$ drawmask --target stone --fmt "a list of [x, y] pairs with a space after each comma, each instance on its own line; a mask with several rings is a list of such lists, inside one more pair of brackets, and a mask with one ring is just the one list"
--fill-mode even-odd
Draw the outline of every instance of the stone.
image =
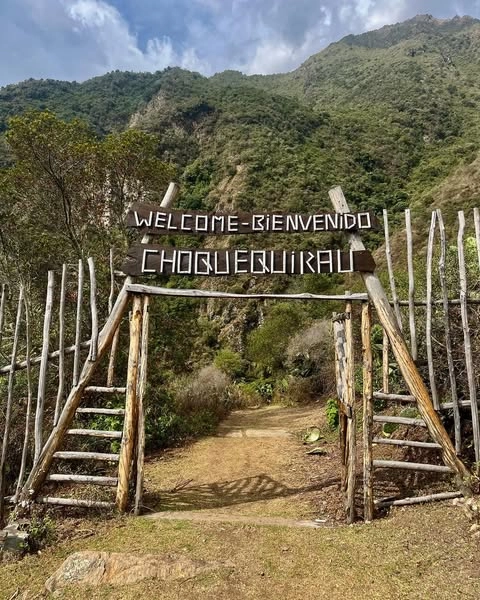
[[165, 555], [114, 553], [91, 551], [82, 551], [70, 555], [59, 568], [45, 583], [46, 590], [51, 593], [57, 590], [70, 585], [81, 586], [95, 586], [106, 585], [119, 586], [131, 584], [147, 579], [157, 579], [167, 581], [188, 579], [203, 573], [226, 567], [232, 568], [230, 564], [218, 562], [209, 562], [191, 559], [178, 555]]

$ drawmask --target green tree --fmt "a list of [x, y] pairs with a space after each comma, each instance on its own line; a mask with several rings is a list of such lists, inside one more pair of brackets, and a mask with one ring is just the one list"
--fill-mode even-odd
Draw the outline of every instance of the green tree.
[[155, 200], [162, 191], [173, 174], [173, 168], [159, 160], [155, 154], [158, 142], [156, 136], [133, 130], [112, 134], [101, 140], [84, 122], [77, 119], [65, 122], [49, 112], [34, 111], [10, 120], [7, 140], [15, 161], [14, 165], [0, 171], [0, 195], [1, 241], [5, 268], [12, 265], [26, 278], [28, 273], [41, 273], [69, 259], [108, 254], [108, 247], [114, 245], [125, 246], [126, 234], [123, 224], [128, 205], [131, 201]]

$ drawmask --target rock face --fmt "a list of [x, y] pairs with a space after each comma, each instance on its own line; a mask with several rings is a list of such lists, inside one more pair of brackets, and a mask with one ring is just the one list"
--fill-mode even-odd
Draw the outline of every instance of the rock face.
[[176, 555], [157, 555], [149, 554], [141, 555], [88, 551], [74, 553], [68, 557], [58, 570], [46, 581], [45, 588], [50, 593], [60, 588], [71, 585], [99, 586], [106, 584], [118, 586], [132, 584], [145, 579], [152, 578], [163, 580], [179, 580], [193, 577], [228, 565], [224, 563], [195, 560]]

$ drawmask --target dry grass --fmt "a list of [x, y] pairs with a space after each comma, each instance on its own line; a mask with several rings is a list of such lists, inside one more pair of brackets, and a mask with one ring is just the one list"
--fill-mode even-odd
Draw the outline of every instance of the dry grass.
[[461, 513], [448, 505], [424, 507], [399, 511], [393, 517], [367, 526], [341, 527], [334, 529], [302, 530], [267, 527], [240, 526], [214, 523], [159, 522], [130, 518], [119, 521], [103, 535], [49, 549], [40, 556], [29, 556], [20, 563], [1, 567], [1, 598], [9, 598], [17, 589], [28, 590], [30, 597], [41, 591], [45, 580], [71, 552], [83, 549], [145, 553], [177, 552], [193, 558], [212, 559], [229, 559], [235, 566], [233, 573], [220, 572], [182, 583], [163, 583], [147, 581], [126, 588], [70, 589], [56, 597], [68, 599], [103, 598], [123, 600], [158, 597], [160, 584], [162, 599], [169, 600], [191, 597], [197, 599], [223, 598], [272, 600], [281, 597], [288, 599], [398, 599], [441, 600], [479, 597], [478, 548], [468, 537], [466, 523]]

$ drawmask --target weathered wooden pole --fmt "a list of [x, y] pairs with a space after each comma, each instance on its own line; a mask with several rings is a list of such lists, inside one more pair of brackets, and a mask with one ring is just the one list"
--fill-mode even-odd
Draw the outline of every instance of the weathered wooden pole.
[[352, 524], [355, 519], [356, 463], [356, 441], [355, 380], [354, 344], [353, 337], [352, 310], [352, 301], [346, 302], [345, 319], [345, 402], [347, 413], [346, 446], [347, 447], [346, 482], [346, 501], [347, 523]]
[[364, 302], [362, 305], [362, 314], [361, 329], [363, 361], [363, 472], [364, 494], [364, 520], [367, 522], [373, 520], [374, 512], [373, 483], [373, 459], [372, 450], [373, 428], [373, 362], [371, 340], [371, 308], [369, 302]]
[[5, 415], [5, 421], [0, 460], [0, 529], [4, 526], [5, 499], [6, 483], [6, 469], [10, 435], [12, 414], [16, 358], [18, 349], [23, 308], [24, 304], [24, 289], [22, 285], [20, 288], [17, 309], [14, 331], [14, 336], [10, 363], [12, 368], [9, 373], [7, 391], [7, 401]]
[[145, 444], [145, 420], [144, 401], [147, 383], [148, 363], [149, 318], [149, 295], [143, 296], [143, 321], [141, 339], [140, 362], [140, 368], [137, 395], [138, 414], [137, 437], [136, 489], [135, 496], [134, 515], [140, 515], [143, 496], [143, 487], [144, 479], [143, 474], [144, 466]]
[[118, 483], [116, 501], [118, 510], [124, 512], [128, 503], [130, 477], [132, 470], [132, 464], [137, 436], [138, 415], [137, 396], [142, 320], [142, 297], [136, 294], [133, 299], [130, 327], [130, 339], [127, 375], [125, 410], [123, 433], [120, 451], [118, 474]]
[[[38, 494], [47, 476], [55, 454], [60, 448], [67, 430], [69, 429], [73, 418], [82, 398], [83, 393], [101, 360], [110, 347], [115, 332], [121, 321], [128, 303], [129, 297], [127, 286], [132, 283], [132, 279], [127, 277], [105, 325], [99, 335], [96, 361], [92, 362], [88, 360], [85, 362], [77, 383], [72, 388], [61, 413], [57, 425], [53, 429], [36, 463], [32, 469], [19, 498], [19, 502], [27, 504]], [[176, 183], [171, 183], [162, 201], [161, 206], [167, 208], [172, 205], [178, 193], [179, 188]], [[150, 242], [150, 236], [146, 235], [142, 238], [142, 243]]]
[[335, 367], [337, 382], [337, 396], [339, 437], [339, 441], [341, 464], [341, 489], [343, 493], [346, 488], [346, 443], [347, 417], [344, 402], [345, 389], [344, 356], [344, 331], [343, 322], [340, 322], [337, 313], [333, 313], [334, 349], [335, 347]]
[[[419, 373], [406, 344], [394, 313], [378, 276], [374, 273], [360, 273], [370, 298], [377, 312], [378, 317], [389, 338], [392, 349], [400, 369], [411, 394], [416, 398], [419, 411], [428, 428], [430, 435], [441, 447], [444, 462], [457, 474], [460, 485], [467, 491], [467, 480], [470, 476], [470, 472], [457, 455], [450, 439], [437, 413], [434, 409], [428, 390]], [[348, 204], [340, 187], [329, 190], [329, 195], [336, 212], [341, 213], [350, 212]], [[364, 250], [365, 246], [357, 232], [349, 235], [350, 246], [352, 250]]]
[[65, 311], [66, 289], [67, 265], [63, 263], [60, 292], [59, 313], [59, 342], [58, 385], [57, 394], [54, 417], [54, 426], [57, 423], [63, 401], [65, 380]]
[[43, 340], [38, 382], [37, 401], [35, 419], [35, 463], [37, 461], [41, 451], [43, 440], [43, 424], [44, 408], [46, 396], [46, 390], [48, 365], [50, 330], [53, 306], [54, 271], [49, 271], [48, 275], [47, 292], [44, 319], [43, 334]]

